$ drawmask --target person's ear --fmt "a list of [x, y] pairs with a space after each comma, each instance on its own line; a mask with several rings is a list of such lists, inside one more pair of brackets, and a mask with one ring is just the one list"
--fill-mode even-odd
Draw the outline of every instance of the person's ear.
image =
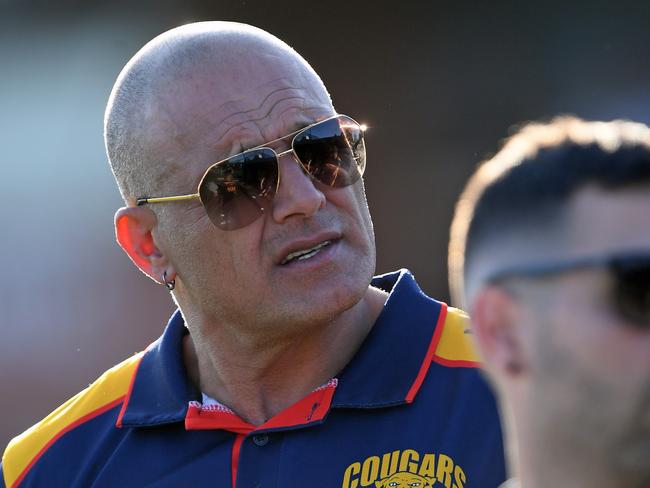
[[157, 282], [163, 283], [165, 273], [168, 280], [174, 280], [176, 271], [166, 257], [155, 244], [152, 233], [157, 223], [156, 215], [150, 209], [143, 207], [134, 207], [121, 207], [116, 213], [114, 218], [116, 237], [118, 243], [138, 268]]
[[501, 287], [488, 285], [478, 290], [473, 300], [470, 316], [476, 340], [487, 369], [503, 378], [514, 379], [526, 372], [527, 364], [522, 341], [521, 318], [521, 311], [520, 304], [514, 296]]

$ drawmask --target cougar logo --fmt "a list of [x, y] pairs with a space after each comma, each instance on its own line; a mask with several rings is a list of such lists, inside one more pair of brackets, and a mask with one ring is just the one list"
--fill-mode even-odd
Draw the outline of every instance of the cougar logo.
[[375, 483], [376, 488], [429, 488], [433, 486], [435, 482], [435, 479], [421, 476], [408, 472], [399, 472], [383, 480], [377, 481]]

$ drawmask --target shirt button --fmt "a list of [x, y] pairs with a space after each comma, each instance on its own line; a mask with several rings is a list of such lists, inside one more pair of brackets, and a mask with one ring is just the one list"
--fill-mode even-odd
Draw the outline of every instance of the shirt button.
[[269, 439], [268, 435], [264, 434], [260, 434], [258, 435], [254, 435], [252, 439], [254, 443], [258, 446], [264, 446], [268, 443]]

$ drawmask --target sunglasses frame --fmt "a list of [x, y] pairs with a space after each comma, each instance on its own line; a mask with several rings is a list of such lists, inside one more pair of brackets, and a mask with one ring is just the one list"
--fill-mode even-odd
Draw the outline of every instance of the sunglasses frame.
[[557, 261], [517, 265], [490, 273], [484, 280], [488, 283], [496, 283], [507, 279], [516, 277], [533, 278], [549, 276], [579, 269], [594, 268], [600, 268], [615, 269], [622, 265], [627, 265], [640, 262], [645, 263], [650, 262], [650, 250], [634, 250], [622, 252], [603, 254], [591, 256], [576, 257]]
[[623, 290], [624, 282], [619, 279], [625, 271], [634, 271], [636, 266], [641, 269], [646, 265], [650, 270], [650, 250], [643, 250], [639, 249], [591, 256], [578, 257], [550, 262], [517, 265], [491, 273], [484, 281], [490, 284], [497, 284], [511, 278], [541, 278], [580, 269], [598, 268], [607, 270], [615, 276], [618, 281], [617, 294], [613, 296], [619, 314], [626, 319], [645, 330], [648, 325], [647, 317], [642, 314], [636, 315], [626, 310], [620, 300], [619, 291]]
[[[199, 182], [196, 193], [190, 194], [161, 197], [144, 197], [136, 198], [136, 206], [141, 206], [147, 204], [194, 200], [201, 200], [200, 193], [200, 189], [206, 176], [214, 167], [227, 162], [231, 159], [259, 149], [267, 149], [273, 152], [276, 156], [277, 172], [277, 178], [275, 191], [279, 190], [280, 180], [280, 174], [279, 167], [280, 157], [290, 153], [294, 153], [294, 158], [308, 176], [312, 179], [314, 179], [298, 156], [294, 148], [294, 143], [296, 139], [300, 134], [328, 121], [342, 117], [350, 120], [361, 130], [362, 138], [365, 131], [365, 126], [359, 123], [351, 117], [343, 114], [336, 114], [332, 116], [314, 123], [278, 138], [263, 143], [259, 145], [238, 153], [229, 156], [210, 165], [203, 174]], [[291, 137], [290, 149], [278, 153], [272, 148], [267, 146]], [[359, 172], [359, 177], [362, 177], [365, 170], [365, 165], [361, 169], [357, 163], [357, 169]]]

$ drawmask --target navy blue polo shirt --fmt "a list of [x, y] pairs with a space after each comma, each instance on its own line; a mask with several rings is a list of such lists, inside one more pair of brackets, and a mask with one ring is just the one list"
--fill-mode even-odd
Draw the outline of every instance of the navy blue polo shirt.
[[228, 488], [377, 487], [497, 487], [505, 478], [502, 436], [494, 398], [480, 373], [464, 313], [429, 298], [422, 292], [409, 272], [403, 271], [376, 277], [372, 283], [391, 294], [375, 325], [354, 357], [339, 375], [260, 426], [250, 425], [228, 408], [206, 398], [187, 380], [182, 355], [182, 340], [187, 331], [179, 311], [172, 316], [161, 338], [147, 349], [106, 372], [97, 381], [9, 444], [2, 459], [4, 486], [165, 487], [208, 486]]

